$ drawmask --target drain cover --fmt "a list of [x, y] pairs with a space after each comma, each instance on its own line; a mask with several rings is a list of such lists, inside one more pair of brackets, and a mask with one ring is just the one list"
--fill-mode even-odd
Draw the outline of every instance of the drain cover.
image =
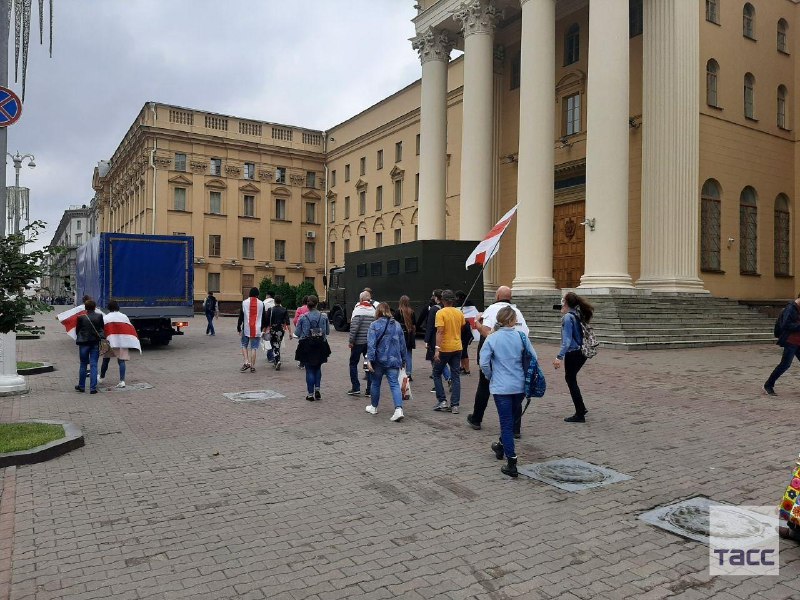
[[518, 468], [521, 473], [529, 477], [568, 491], [576, 491], [589, 489], [631, 479], [631, 477], [613, 470], [576, 459], [570, 458], [526, 465]]
[[227, 398], [235, 402], [250, 402], [263, 401], [273, 399], [285, 398], [285, 396], [272, 390], [256, 390], [254, 391], [249, 391], [232, 393], [224, 393], [223, 395]]
[[713, 501], [704, 497], [695, 497], [686, 500], [660, 507], [642, 514], [639, 518], [652, 525], [690, 539], [708, 544], [711, 533], [710, 511], [713, 505], [715, 514], [714, 538], [735, 541], [761, 539], [768, 536], [774, 525], [774, 516], [770, 517], [750, 510]]

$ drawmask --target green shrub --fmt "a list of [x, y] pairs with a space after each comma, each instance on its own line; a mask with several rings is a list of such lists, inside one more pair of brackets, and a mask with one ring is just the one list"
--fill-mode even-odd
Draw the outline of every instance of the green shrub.
[[303, 281], [297, 288], [296, 291], [296, 306], [301, 306], [303, 297], [311, 295], [318, 295], [313, 283]]

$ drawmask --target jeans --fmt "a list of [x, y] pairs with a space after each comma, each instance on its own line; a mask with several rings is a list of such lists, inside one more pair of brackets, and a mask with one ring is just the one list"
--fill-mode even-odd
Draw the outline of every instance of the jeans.
[[[480, 425], [483, 419], [486, 408], [487, 408], [490, 395], [490, 382], [479, 369], [479, 377], [478, 386], [475, 394], [475, 398], [471, 421], [475, 424]], [[513, 432], [516, 436], [521, 433], [521, 428], [522, 408], [521, 403], [513, 405], [515, 411], [513, 414]]]
[[207, 327], [206, 334], [215, 335], [215, 331], [213, 323], [214, 313], [212, 313], [206, 312], [205, 315], [207, 319], [208, 323]]
[[583, 401], [581, 392], [577, 382], [577, 374], [586, 362], [587, 358], [582, 354], [580, 350], [575, 350], [567, 353], [564, 358], [565, 380], [567, 384], [575, 407], [576, 415], [584, 415], [587, 411]]
[[95, 391], [97, 387], [99, 348], [99, 343], [93, 344], [85, 344], [79, 345], [80, 368], [78, 385], [83, 391], [85, 388], [85, 382], [87, 374], [87, 366], [90, 371], [90, 390]]
[[[121, 359], [117, 359], [119, 367], [119, 380], [124, 382], [126, 371], [126, 361]], [[100, 377], [103, 378], [105, 377], [110, 361], [110, 357], [102, 358], [102, 362], [100, 372]]]
[[[351, 350], [351, 353], [349, 361], [349, 368], [351, 383], [351, 390], [360, 391], [360, 383], [358, 377], [359, 370], [361, 367], [362, 362], [361, 357], [366, 356], [367, 350], [367, 344], [354, 344]], [[366, 384], [367, 390], [371, 390], [371, 374], [367, 371], [366, 378]]]
[[773, 371], [765, 384], [765, 387], [769, 388], [773, 388], [778, 378], [782, 375], [790, 368], [792, 361], [795, 356], [800, 362], [800, 346], [788, 345], [788, 344], [783, 348], [783, 352], [781, 360], [777, 367]]
[[412, 375], [413, 363], [412, 355], [413, 351], [411, 349], [407, 349], [406, 360], [406, 372], [409, 377]]
[[453, 352], [440, 352], [439, 357], [439, 362], [433, 361], [433, 377], [436, 396], [438, 402], [447, 402], [442, 380], [442, 375], [446, 368], [449, 367], [452, 382], [451, 397], [451, 406], [458, 406], [460, 403], [460, 370], [461, 350]]
[[398, 379], [399, 373], [399, 369], [385, 367], [378, 363], [372, 365], [374, 370], [372, 374], [371, 401], [372, 406], [377, 407], [379, 403], [382, 379], [385, 373], [393, 399], [395, 408], [403, 408], [401, 387]]
[[306, 380], [308, 395], [313, 395], [315, 390], [320, 389], [321, 383], [321, 365], [313, 367], [306, 364], [305, 369]]
[[524, 394], [495, 394], [494, 398], [498, 413], [501, 431], [500, 436], [500, 440], [503, 446], [506, 458], [515, 458], [516, 456], [513, 431], [516, 415], [521, 414]]

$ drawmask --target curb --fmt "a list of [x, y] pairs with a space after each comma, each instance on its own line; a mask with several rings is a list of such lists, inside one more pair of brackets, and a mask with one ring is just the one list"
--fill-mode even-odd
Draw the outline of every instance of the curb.
[[55, 371], [54, 365], [50, 363], [43, 362], [40, 367], [35, 367], [24, 369], [17, 369], [17, 374], [25, 376], [32, 375]]
[[28, 450], [0, 454], [0, 468], [5, 467], [33, 464], [55, 458], [85, 445], [84, 437], [80, 429], [75, 425], [68, 422], [39, 419], [26, 419], [18, 422], [27, 422], [63, 425], [65, 432], [65, 437]]

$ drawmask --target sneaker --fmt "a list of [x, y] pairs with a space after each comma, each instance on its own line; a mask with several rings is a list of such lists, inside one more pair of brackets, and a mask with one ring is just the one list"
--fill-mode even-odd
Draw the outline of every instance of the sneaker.
[[80, 386], [77, 385], [74, 387], [75, 391], [76, 391], [80, 393], [84, 393], [85, 391], [85, 389], [80, 387]]
[[97, 383], [103, 383], [105, 378], [103, 377], [99, 377], [97, 381], [99, 382]]
[[453, 406], [452, 405], [450, 412], [453, 414], [459, 414], [459, 406], [457, 405]]
[[304, 398], [308, 401], [311, 402], [313, 402], [315, 398], [314, 397], [313, 395], [308, 395]]
[[585, 416], [576, 414], [572, 416], [565, 418], [564, 421], [570, 423], [584, 423], [585, 421]]
[[117, 384], [116, 388], [120, 388], [121, 389], [126, 387], [126, 385], [124, 381], [121, 381]]
[[281, 363], [279, 360], [276, 364], [275, 362], [275, 369], [276, 371], [280, 371], [281, 367]]
[[98, 392], [98, 390], [96, 389], [90, 391], [90, 394], [97, 394]]
[[368, 388], [365, 392], [365, 397], [371, 397], [371, 390], [369, 389]]
[[404, 417], [403, 409], [399, 407], [395, 409], [394, 413], [391, 418], [390, 416], [390, 421], [394, 422], [401, 421]]
[[430, 392], [432, 393], [436, 393], [436, 389], [435, 386], [431, 388]]
[[763, 393], [770, 396], [777, 396], [776, 391], [775, 393], [774, 387], [768, 386], [766, 384], [762, 386]]
[[360, 390], [352, 389], [349, 390], [345, 393], [350, 396], [361, 396], [361, 394]]
[[370, 414], [375, 415], [376, 415], [378, 411], [377, 407], [375, 407], [370, 404], [365, 407], [365, 411]]
[[472, 414], [469, 414], [466, 419], [470, 427], [475, 430], [480, 430], [481, 428], [481, 424], [474, 421], [474, 418]]
[[250, 368], [250, 372], [253, 373], [257, 372], [256, 371], [256, 368], [252, 366]]
[[441, 402], [437, 403], [433, 409], [435, 411], [445, 411], [449, 408], [446, 401], [439, 401]]
[[246, 372], [249, 368], [250, 370], [251, 365], [247, 363], [244, 363], [240, 369], [240, 372]]
[[321, 394], [319, 389], [315, 389], [314, 394], [314, 399], [317, 400], [321, 400]]

